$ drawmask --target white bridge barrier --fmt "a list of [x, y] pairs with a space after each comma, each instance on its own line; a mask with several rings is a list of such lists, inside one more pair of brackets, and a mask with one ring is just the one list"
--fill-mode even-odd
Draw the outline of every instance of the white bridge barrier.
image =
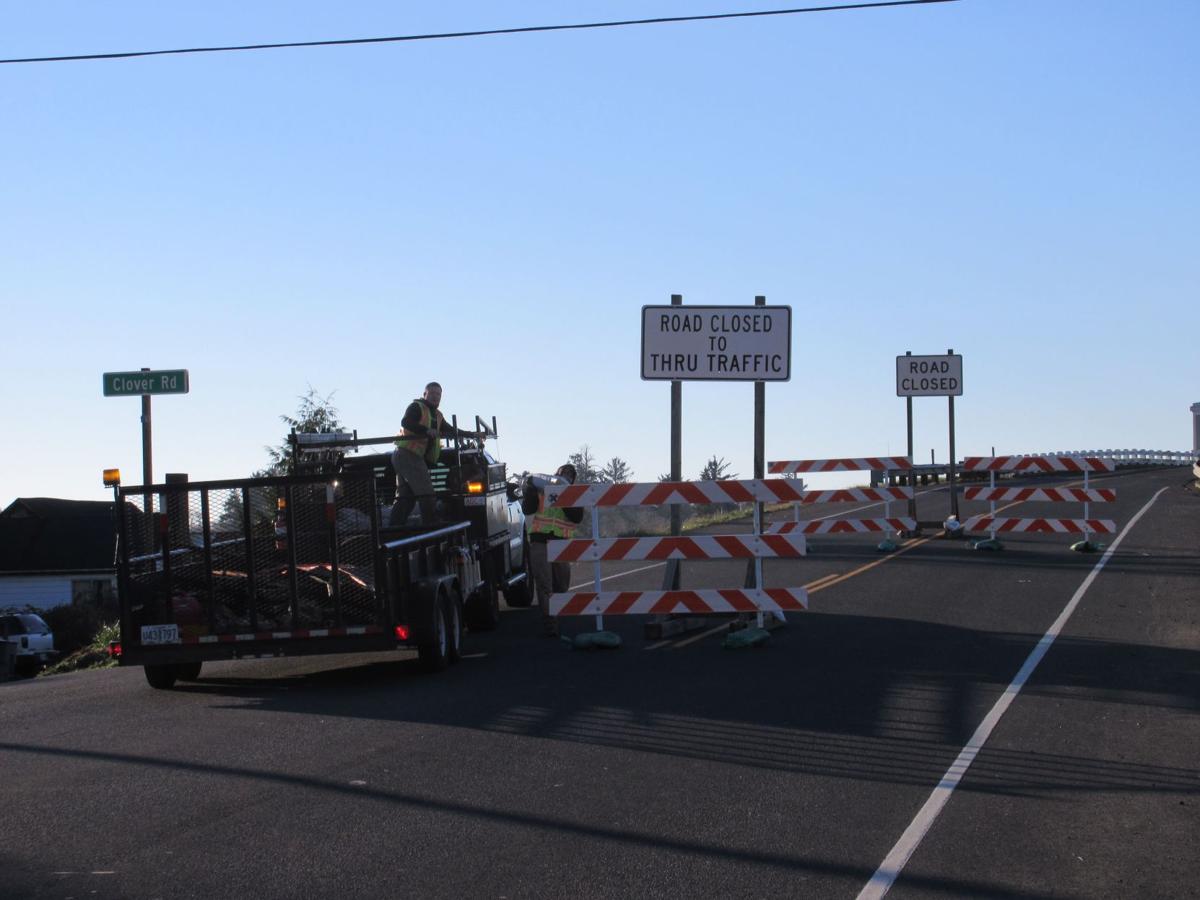
[[[601, 629], [603, 615], [693, 613], [757, 613], [761, 627], [763, 613], [779, 614], [806, 609], [808, 593], [801, 587], [763, 589], [761, 561], [767, 558], [799, 558], [807, 553], [804, 535], [764, 535], [758, 503], [786, 501], [805, 502], [802, 484], [786, 479], [761, 479], [742, 481], [660, 482], [651, 483], [552, 485], [543, 491], [546, 508], [591, 507], [594, 538], [552, 540], [546, 545], [549, 560], [563, 562], [591, 560], [594, 565], [594, 591], [553, 593], [549, 599], [550, 615], [595, 615], [597, 628]], [[603, 507], [756, 502], [753, 534], [599, 538], [599, 509]], [[717, 560], [744, 559], [755, 561], [755, 588], [730, 589], [601, 592], [600, 561], [651, 559]]]
[[[1030, 456], [968, 457], [962, 463], [963, 472], [986, 472], [990, 474], [990, 486], [965, 488], [963, 495], [965, 500], [987, 500], [990, 504], [990, 514], [970, 517], [961, 524], [965, 533], [987, 531], [993, 541], [998, 533], [1022, 532], [1080, 534], [1086, 541], [1090, 533], [1112, 534], [1116, 531], [1115, 522], [1107, 519], [1092, 519], [1088, 517], [1090, 502], [1115, 502], [1116, 492], [1112, 489], [1092, 489], [1087, 486], [1090, 472], [1113, 472], [1117, 463], [1111, 458], [1092, 456], [1043, 455]], [[1083, 518], [1011, 518], [997, 517], [996, 502], [1077, 502], [1083, 504]], [[1020, 473], [1083, 474], [1083, 487], [1035, 488], [997, 488], [995, 484], [996, 473]]]
[[[911, 484], [906, 487], [878, 487], [820, 491], [802, 491], [799, 499], [793, 501], [794, 521], [773, 523], [764, 530], [769, 534], [792, 534], [899, 533], [916, 531], [917, 525], [914, 517], [891, 517], [890, 503], [896, 500], [912, 500], [915, 496], [915, 489]], [[892, 472], [912, 470], [912, 463], [908, 457], [875, 457], [773, 461], [768, 463], [768, 471], [773, 474], [819, 473], [850, 471]], [[883, 502], [885, 506], [883, 518], [832, 518], [804, 521], [800, 519], [800, 505], [813, 503], [866, 502]]]

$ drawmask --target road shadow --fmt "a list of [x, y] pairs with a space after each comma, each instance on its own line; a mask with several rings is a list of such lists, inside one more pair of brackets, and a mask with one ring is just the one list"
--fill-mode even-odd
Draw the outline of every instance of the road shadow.
[[[262, 678], [207, 676], [178, 690], [208, 697], [223, 708], [430, 724], [713, 761], [771, 771], [910, 785], [936, 784], [1036, 644], [1041, 635], [990, 632], [916, 621], [823, 614], [809, 616], [776, 636], [770, 649], [731, 653], [712, 646], [650, 652], [642, 650], [636, 622], [622, 621], [627, 648], [613, 653], [585, 653], [527, 636], [491, 636], [471, 642], [486, 653], [436, 676], [421, 675], [415, 660], [358, 662], [295, 675]], [[1060, 638], [1026, 687], [1027, 694], [1052, 693], [1076, 701], [1161, 706], [1185, 715], [1200, 712], [1200, 652], [1080, 639]], [[1065, 791], [1200, 793], [1200, 771], [1104, 758], [989, 747], [976, 761], [965, 789], [1017, 797]], [[536, 617], [521, 615], [522, 630], [534, 631]]]

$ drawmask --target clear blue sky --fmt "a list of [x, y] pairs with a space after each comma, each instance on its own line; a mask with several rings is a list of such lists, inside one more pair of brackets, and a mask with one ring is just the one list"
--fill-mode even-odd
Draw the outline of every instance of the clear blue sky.
[[[140, 482], [139, 402], [101, 397], [101, 372], [143, 367], [190, 369], [191, 394], [154, 400], [155, 472], [188, 472], [193, 479], [238, 477], [262, 466], [303, 392], [332, 393], [345, 423], [365, 435], [394, 433], [405, 405], [430, 378], [443, 382], [445, 412], [499, 418], [498, 454], [517, 469], [549, 470], [585, 442], [603, 459], [620, 454], [645, 481], [669, 468], [668, 385], [639, 380], [639, 307], [670, 301], [749, 305], [757, 293], [794, 309], [792, 381], [767, 387], [768, 459], [904, 452], [905, 403], [895, 397], [895, 355], [962, 352], [966, 394], [956, 402], [959, 454], [1129, 447], [1188, 450], [1198, 379], [1200, 5], [1192, 0], [967, 0], [919, 7], [417, 43], [1, 67], [0, 374], [6, 415], [0, 505], [20, 495], [104, 499], [100, 469], [115, 465]], [[0, 57], [400, 34], [765, 9], [784, 5], [726, 0], [548, 3], [74, 3], [47, 0], [6, 10]], [[717, 453], [745, 477], [752, 469], [752, 387], [690, 384], [684, 386], [685, 475]], [[917, 400], [917, 457], [946, 456], [946, 401]]]

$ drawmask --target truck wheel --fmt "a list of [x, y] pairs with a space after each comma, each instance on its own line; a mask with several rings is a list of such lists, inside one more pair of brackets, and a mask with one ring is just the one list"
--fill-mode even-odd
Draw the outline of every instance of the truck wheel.
[[446, 619], [448, 641], [447, 642], [447, 657], [450, 664], [457, 663], [461, 658], [461, 642], [463, 629], [462, 616], [462, 605], [460, 601], [458, 592], [453, 590], [444, 595], [445, 602], [444, 611]]
[[177, 679], [181, 681], [194, 681], [198, 679], [202, 668], [202, 662], [189, 662], [187, 663], [179, 663], [174, 665]]
[[447, 605], [444, 591], [439, 591], [434, 606], [431, 611], [434, 619], [433, 640], [418, 645], [418, 655], [422, 670], [428, 672], [438, 672], [444, 670], [449, 662], [449, 630], [447, 622]]
[[166, 690], [173, 687], [177, 678], [176, 666], [169, 664], [145, 665], [144, 669], [146, 680], [153, 689]]
[[489, 581], [483, 581], [467, 601], [466, 608], [466, 622], [471, 631], [491, 631], [497, 628], [500, 614], [498, 589]]
[[522, 580], [505, 589], [505, 599], [508, 606], [515, 608], [527, 608], [532, 604], [534, 593], [532, 581], [532, 572], [530, 567], [529, 544], [527, 539], [523, 547], [521, 571], [526, 575]]

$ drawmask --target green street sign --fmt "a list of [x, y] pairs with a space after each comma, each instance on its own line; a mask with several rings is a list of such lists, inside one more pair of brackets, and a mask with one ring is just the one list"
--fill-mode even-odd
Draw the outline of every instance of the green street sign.
[[103, 373], [103, 396], [135, 396], [159, 394], [179, 394], [188, 393], [189, 389], [188, 370], [166, 370]]

